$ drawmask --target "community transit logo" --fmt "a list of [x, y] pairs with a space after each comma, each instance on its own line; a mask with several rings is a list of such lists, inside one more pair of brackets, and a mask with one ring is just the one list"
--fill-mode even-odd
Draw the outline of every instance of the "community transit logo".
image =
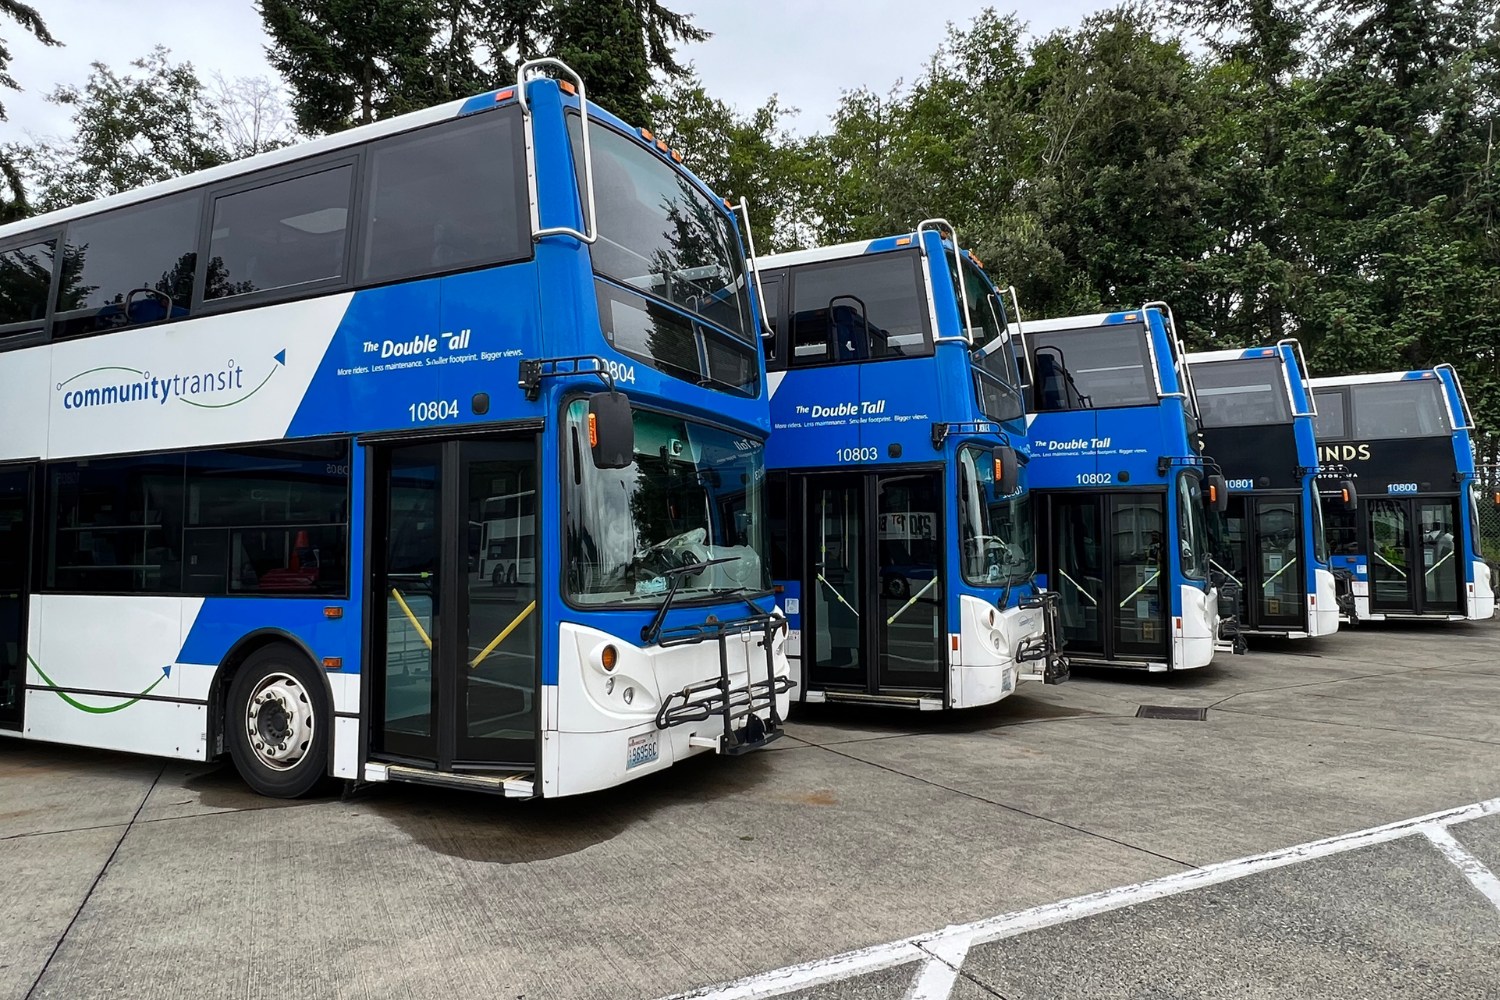
[[80, 372], [55, 385], [64, 410], [78, 410], [132, 404], [166, 405], [172, 401], [207, 409], [221, 409], [243, 402], [263, 388], [286, 362], [286, 350], [282, 349], [269, 359], [261, 376], [258, 365], [247, 377], [247, 369], [233, 359], [198, 370], [160, 373], [123, 366], [100, 366]]

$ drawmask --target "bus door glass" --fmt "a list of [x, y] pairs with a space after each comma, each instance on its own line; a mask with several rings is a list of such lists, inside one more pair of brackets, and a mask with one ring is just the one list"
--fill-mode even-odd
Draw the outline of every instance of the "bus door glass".
[[[445, 771], [466, 765], [529, 765], [535, 761], [538, 675], [537, 583], [534, 572], [508, 564], [498, 583], [486, 548], [499, 534], [516, 553], [535, 551], [536, 443], [527, 438], [511, 440], [464, 440], [396, 446], [377, 457], [378, 501], [375, 511], [375, 607], [385, 606], [384, 627], [376, 629], [377, 663], [381, 664], [376, 688], [374, 748], [378, 754], [421, 760]], [[501, 505], [517, 516], [495, 519], [495, 497], [518, 501]]]
[[945, 593], [941, 572], [942, 532], [941, 472], [840, 473], [808, 478], [807, 546], [803, 593], [811, 596], [812, 638], [808, 676], [814, 687], [842, 687], [871, 695], [899, 690], [942, 691], [946, 674], [942, 610]]
[[1166, 603], [1167, 567], [1167, 527], [1162, 496], [1123, 494], [1105, 498], [1108, 504], [1111, 544], [1113, 590], [1110, 596], [1113, 621], [1113, 654], [1165, 657], [1168, 608]]
[[1424, 611], [1457, 613], [1463, 610], [1461, 579], [1463, 554], [1457, 518], [1457, 505], [1453, 500], [1414, 500], [1417, 511], [1416, 522], [1421, 535], [1422, 567], [1422, 606]]
[[27, 602], [30, 582], [31, 520], [31, 473], [29, 469], [0, 471], [0, 729], [21, 729], [25, 690]]
[[1250, 594], [1252, 583], [1250, 571], [1250, 524], [1252, 499], [1248, 496], [1231, 492], [1226, 509], [1221, 513], [1209, 511], [1208, 519], [1212, 529], [1212, 553], [1213, 567], [1226, 574], [1239, 586], [1241, 595], [1239, 609], [1242, 625], [1253, 628], [1254, 620], [1247, 612], [1251, 605], [1247, 600]]
[[1256, 553], [1256, 571], [1253, 577], [1255, 612], [1252, 621], [1258, 624], [1299, 626], [1304, 624], [1305, 584], [1306, 569], [1301, 558], [1299, 503], [1296, 497], [1278, 498], [1258, 497], [1251, 500], [1255, 508], [1254, 541]]
[[1054, 577], [1048, 585], [1060, 595], [1060, 620], [1066, 648], [1071, 652], [1104, 655], [1104, 623], [1108, 620], [1105, 590], [1104, 550], [1100, 522], [1100, 498], [1056, 493], [1051, 497], [1054, 553], [1051, 562]]
[[1415, 612], [1417, 608], [1415, 582], [1412, 577], [1411, 540], [1412, 530], [1410, 501], [1402, 499], [1370, 499], [1368, 517], [1370, 594], [1372, 610], [1406, 611]]

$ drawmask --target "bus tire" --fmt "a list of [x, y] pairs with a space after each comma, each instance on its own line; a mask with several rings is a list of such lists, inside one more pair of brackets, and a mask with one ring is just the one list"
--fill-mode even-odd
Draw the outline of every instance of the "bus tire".
[[331, 720], [325, 683], [302, 654], [284, 645], [272, 645], [254, 652], [234, 675], [226, 702], [225, 719], [226, 742], [235, 767], [250, 789], [269, 797], [296, 798], [313, 793], [326, 779]]
[[498, 563], [494, 568], [491, 575], [491, 580], [492, 586], [497, 588], [501, 586], [503, 582], [502, 568]]

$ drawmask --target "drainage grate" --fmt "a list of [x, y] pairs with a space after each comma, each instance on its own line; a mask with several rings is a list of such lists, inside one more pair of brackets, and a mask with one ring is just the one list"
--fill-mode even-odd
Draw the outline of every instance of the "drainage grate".
[[1183, 721], [1205, 721], [1207, 708], [1201, 708], [1170, 706], [1141, 705], [1135, 717]]

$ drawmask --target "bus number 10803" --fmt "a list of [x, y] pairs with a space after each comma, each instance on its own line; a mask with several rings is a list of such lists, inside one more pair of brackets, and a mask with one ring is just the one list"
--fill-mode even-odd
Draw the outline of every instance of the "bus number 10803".
[[854, 462], [875, 461], [878, 457], [878, 449], [873, 447], [862, 447], [858, 448], [842, 448], [836, 450], [836, 460], [842, 462]]
[[415, 403], [408, 406], [412, 422], [429, 422], [439, 420], [458, 418], [459, 412], [457, 399], [446, 401], [427, 401]]
[[1083, 473], [1076, 476], [1076, 482], [1080, 485], [1105, 485], [1112, 484], [1112, 474], [1108, 473]]

